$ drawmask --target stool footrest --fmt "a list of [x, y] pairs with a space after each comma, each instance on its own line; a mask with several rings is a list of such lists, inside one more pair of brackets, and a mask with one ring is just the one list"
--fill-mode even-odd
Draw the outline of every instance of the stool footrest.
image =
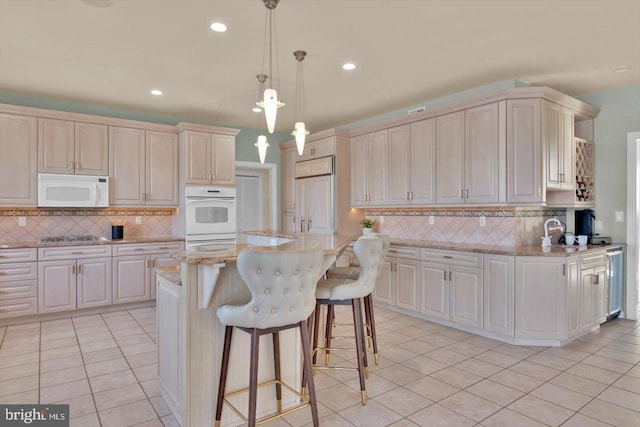
[[[287, 384], [278, 380], [272, 380], [258, 384], [257, 387], [259, 388], [270, 385], [279, 384], [287, 389], [301, 399], [301, 403], [291, 408], [289, 408], [283, 411], [281, 407], [281, 401], [278, 401], [278, 409], [276, 413], [269, 415], [258, 420], [256, 420], [256, 425], [263, 424], [273, 420], [287, 415], [310, 406], [309, 398], [303, 394], [295, 390]], [[224, 395], [224, 403], [228, 406], [246, 423], [248, 423], [248, 418], [228, 400], [227, 397], [233, 397], [249, 391], [248, 387]]]

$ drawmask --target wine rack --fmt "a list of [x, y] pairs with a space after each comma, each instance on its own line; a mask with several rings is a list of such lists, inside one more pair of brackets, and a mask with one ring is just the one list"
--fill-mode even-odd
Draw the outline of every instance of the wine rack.
[[575, 138], [575, 164], [576, 178], [575, 201], [578, 202], [594, 203], [594, 169], [595, 147], [593, 142], [579, 138]]

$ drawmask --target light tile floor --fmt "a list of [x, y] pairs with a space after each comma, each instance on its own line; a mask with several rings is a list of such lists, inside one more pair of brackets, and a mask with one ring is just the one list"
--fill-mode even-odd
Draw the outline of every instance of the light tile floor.
[[[640, 323], [623, 320], [613, 321], [581, 339], [561, 348], [513, 346], [379, 308], [376, 312], [381, 364], [371, 367], [367, 384], [368, 404], [360, 405], [359, 384], [356, 372], [317, 370], [315, 377], [322, 426], [482, 426], [486, 427], [503, 426], [640, 426]], [[158, 393], [155, 308], [140, 309], [0, 328], [0, 403], [70, 403], [71, 426], [177, 426], [176, 421]], [[311, 425], [309, 410], [303, 410], [266, 425], [278, 427]], [[332, 354], [332, 363], [353, 366], [353, 352]], [[338, 326], [336, 333], [349, 333], [349, 326]]]

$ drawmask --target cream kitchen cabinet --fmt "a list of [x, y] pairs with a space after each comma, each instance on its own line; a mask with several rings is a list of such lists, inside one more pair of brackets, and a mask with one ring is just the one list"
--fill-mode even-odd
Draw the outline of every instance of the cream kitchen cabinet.
[[334, 155], [336, 151], [335, 142], [335, 137], [327, 137], [318, 140], [306, 142], [303, 150], [303, 154], [299, 156], [297, 154], [297, 147], [294, 152], [296, 157], [297, 157], [296, 161], [303, 161], [323, 157]]
[[335, 229], [335, 224], [333, 208], [333, 182], [331, 174], [317, 177], [298, 179], [295, 182], [296, 193], [295, 216], [294, 220], [296, 225], [297, 231], [303, 232], [316, 231], [326, 232]]
[[75, 122], [71, 121], [46, 118], [38, 118], [38, 172], [86, 175], [99, 175], [103, 176], [108, 174], [108, 129], [107, 125]]
[[351, 153], [352, 165], [351, 169], [352, 185], [352, 206], [367, 206], [384, 205], [387, 199], [388, 177], [388, 130], [379, 131], [354, 137], [351, 142]]
[[184, 141], [185, 183], [201, 185], [235, 185], [235, 136], [229, 135], [221, 135], [204, 132], [190, 131], [185, 131], [180, 133]]
[[0, 319], [28, 315], [37, 314], [37, 296], [38, 292], [37, 281], [37, 253], [36, 249], [30, 248], [20, 248], [18, 249], [0, 249]]
[[512, 337], [514, 336], [514, 308], [515, 278], [515, 256], [491, 254], [484, 254], [484, 264], [483, 268], [484, 280], [484, 289], [483, 326], [484, 330], [493, 332]]
[[38, 249], [38, 310], [39, 314], [72, 310], [82, 308], [109, 305], [111, 301], [111, 247], [107, 245], [88, 246], [48, 247]]
[[436, 140], [437, 172], [436, 199], [438, 204], [483, 203], [494, 203], [503, 202], [506, 170], [506, 134], [501, 130], [505, 120], [506, 102], [497, 102], [437, 117], [436, 123], [437, 133]]
[[295, 171], [297, 152], [295, 146], [285, 148], [281, 148], [281, 203], [283, 214], [286, 212], [295, 212]]
[[0, 113], [0, 206], [37, 206], [37, 119], [33, 117]]
[[606, 321], [607, 310], [605, 292], [606, 252], [600, 251], [581, 256], [579, 308], [580, 332], [588, 331]]
[[420, 293], [420, 312], [431, 316], [461, 324], [478, 328], [483, 328], [483, 285], [482, 254], [423, 248], [421, 252], [421, 271], [422, 277]]
[[296, 212], [283, 212], [282, 215], [282, 220], [281, 218], [282, 223], [281, 227], [282, 231], [289, 233], [293, 233], [297, 231], [296, 222]]
[[178, 140], [176, 134], [172, 133], [120, 127], [109, 127], [109, 165], [110, 173], [111, 205], [133, 205], [176, 206], [178, 202]]
[[574, 155], [574, 112], [567, 108], [545, 100], [542, 103], [542, 129], [543, 143], [546, 150], [546, 188], [549, 190], [575, 190]]
[[112, 299], [114, 304], [151, 300], [155, 295], [156, 278], [153, 269], [157, 266], [178, 265], [177, 261], [170, 258], [170, 253], [182, 249], [182, 242], [165, 242], [161, 243], [139, 244], [126, 244], [114, 245], [113, 252]]
[[389, 306], [393, 306], [408, 310], [414, 311], [418, 311], [419, 301], [420, 267], [419, 254], [419, 248], [392, 245], [389, 249], [387, 256], [383, 262], [382, 272], [377, 279], [373, 294], [373, 301]]

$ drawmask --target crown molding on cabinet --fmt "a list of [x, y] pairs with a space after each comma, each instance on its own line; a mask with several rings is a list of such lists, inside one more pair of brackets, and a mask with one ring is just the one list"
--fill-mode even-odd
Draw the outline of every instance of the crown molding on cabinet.
[[184, 122], [180, 122], [174, 127], [177, 132], [187, 131], [191, 131], [211, 133], [229, 135], [236, 136], [240, 133], [240, 129], [220, 127], [198, 124]]
[[[311, 134], [306, 137], [306, 143], [307, 143], [333, 136], [342, 136], [348, 138], [351, 136], [351, 132], [347, 130], [335, 128], [329, 129]], [[285, 149], [290, 148], [295, 146], [295, 139], [285, 142], [279, 144], [280, 149]]]

